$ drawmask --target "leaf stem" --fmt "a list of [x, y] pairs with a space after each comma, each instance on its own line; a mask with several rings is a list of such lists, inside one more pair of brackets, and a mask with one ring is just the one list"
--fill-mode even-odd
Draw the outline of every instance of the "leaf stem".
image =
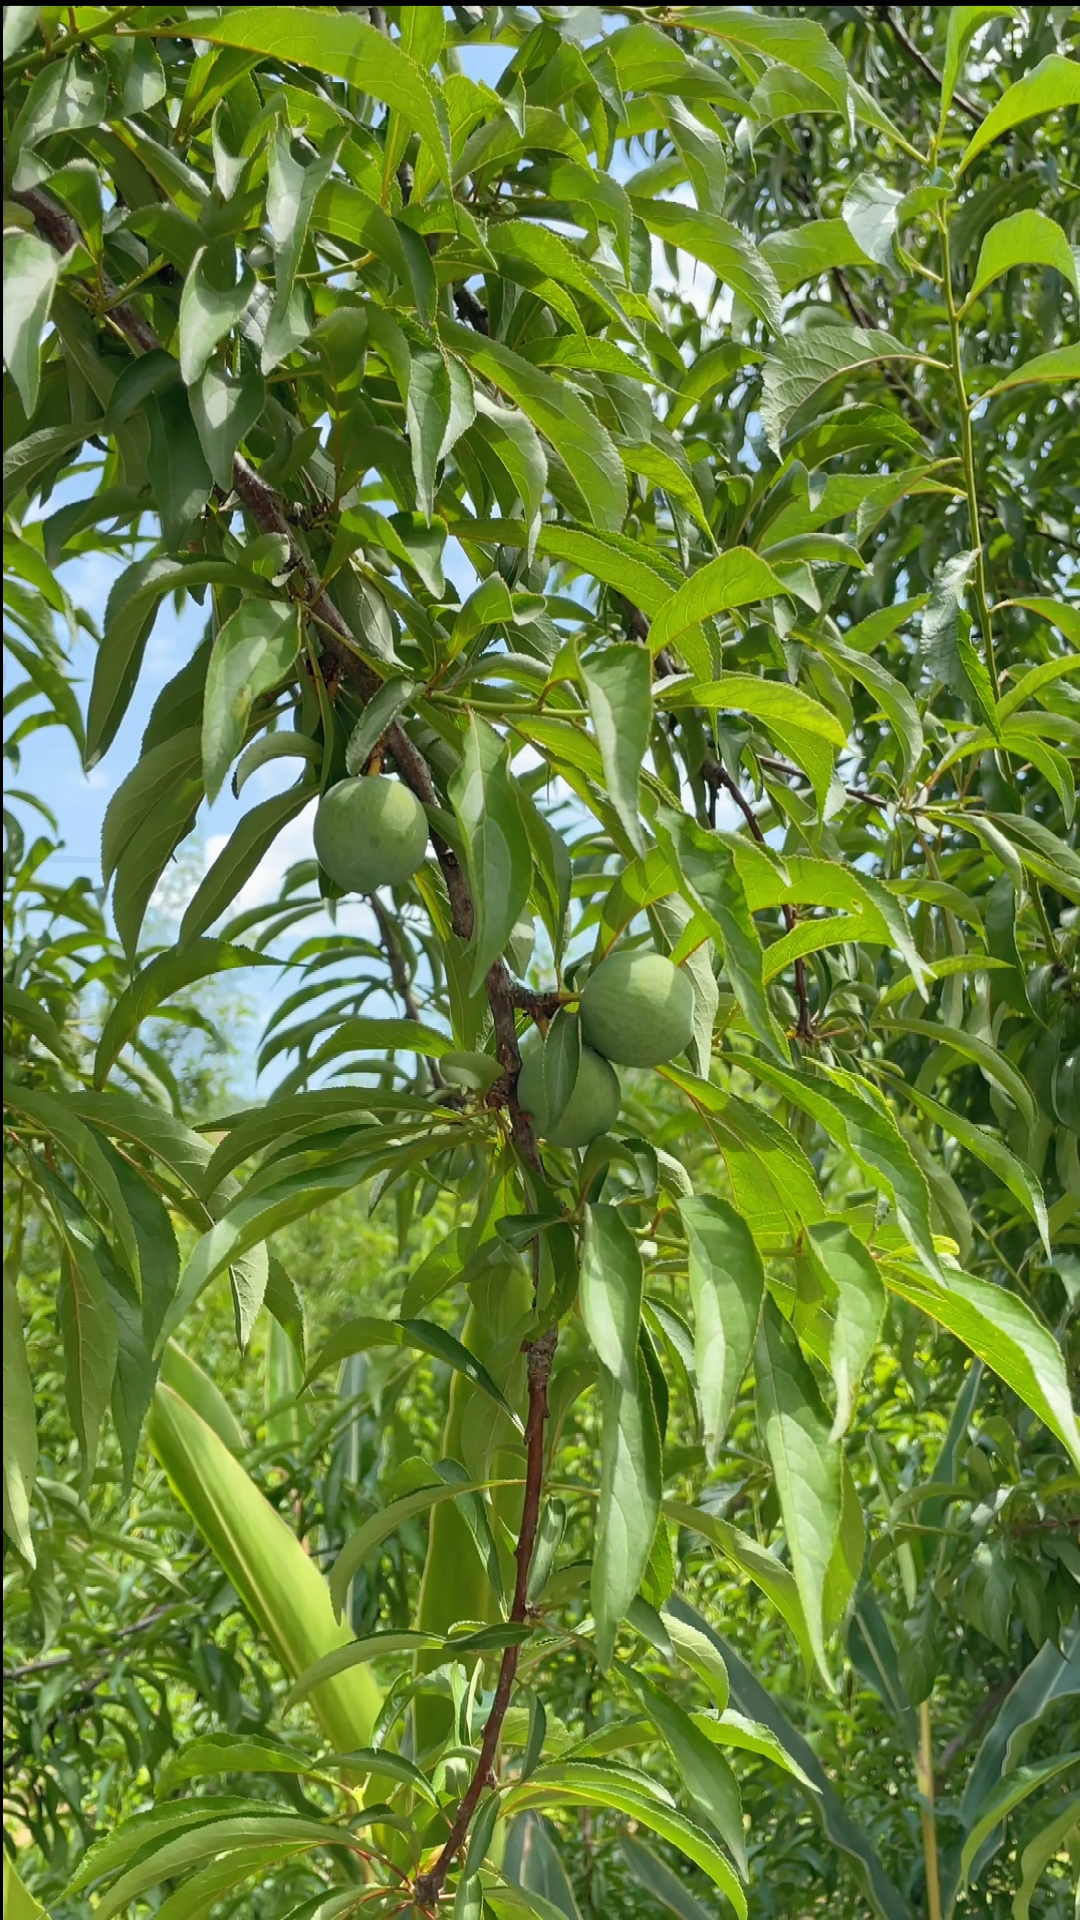
[[943, 284], [951, 346], [951, 370], [960, 413], [961, 459], [964, 475], [971, 543], [976, 554], [975, 575], [975, 597], [984, 648], [985, 663], [995, 701], [1000, 697], [994, 647], [986, 566], [981, 534], [972, 421], [972, 408], [967, 396], [964, 376], [958, 311], [954, 297], [948, 221], [942, 216], [940, 223], [943, 264]]

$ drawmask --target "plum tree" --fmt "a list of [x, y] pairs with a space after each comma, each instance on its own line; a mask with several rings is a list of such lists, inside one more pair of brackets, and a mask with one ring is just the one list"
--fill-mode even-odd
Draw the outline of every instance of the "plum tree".
[[634, 949], [610, 954], [588, 977], [581, 998], [582, 1031], [585, 1041], [608, 1059], [628, 1066], [647, 1067], [665, 1063], [684, 1051], [691, 1039], [694, 1023], [694, 997], [690, 979], [663, 954]]
[[314, 824], [314, 843], [319, 862], [333, 881], [348, 892], [371, 893], [384, 886], [398, 886], [413, 876], [423, 860], [428, 836], [428, 821], [418, 798], [398, 780], [381, 775], [347, 779], [330, 788], [320, 801]]

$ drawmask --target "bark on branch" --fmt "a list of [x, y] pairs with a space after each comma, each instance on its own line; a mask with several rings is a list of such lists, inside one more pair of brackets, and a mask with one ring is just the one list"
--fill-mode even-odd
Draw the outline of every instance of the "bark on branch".
[[[558, 1335], [554, 1326], [527, 1347], [528, 1409], [525, 1438], [527, 1460], [522, 1519], [515, 1555], [517, 1570], [514, 1596], [509, 1618], [512, 1624], [525, 1623], [528, 1613], [528, 1583], [539, 1521], [544, 1472], [545, 1430], [548, 1413], [548, 1387]], [[480, 1753], [474, 1775], [461, 1801], [449, 1835], [434, 1865], [415, 1879], [414, 1897], [420, 1906], [433, 1907], [438, 1903], [448, 1873], [466, 1836], [485, 1789], [496, 1783], [495, 1766], [502, 1730], [510, 1703], [521, 1649], [516, 1645], [504, 1649], [492, 1704], [483, 1732]]]

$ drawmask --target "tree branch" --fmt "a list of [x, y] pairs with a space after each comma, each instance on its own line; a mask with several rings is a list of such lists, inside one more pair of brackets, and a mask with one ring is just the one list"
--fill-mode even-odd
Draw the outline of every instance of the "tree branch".
[[[12, 1684], [73, 1663], [80, 1655], [74, 1650], [2, 1670], [5, 1684]], [[112, 1631], [110, 1644], [140, 1634], [178, 1610], [180, 1603], [173, 1602], [160, 1605], [136, 1622]], [[104, 1647], [95, 1647], [89, 1651], [96, 1657], [110, 1651]], [[102, 1674], [92, 1685], [100, 1685], [106, 1676]]]
[[[362, 656], [347, 622], [323, 589], [282, 498], [238, 452], [233, 465], [233, 490], [259, 529], [283, 535], [288, 543], [288, 561], [298, 596], [320, 627], [321, 663], [331, 677], [346, 680], [366, 703], [382, 683]], [[541, 1176], [544, 1170], [531, 1124], [516, 1102], [516, 1081], [520, 1066], [510, 975], [501, 958], [488, 971], [486, 986], [495, 1031], [497, 1052], [507, 1078], [512, 1139], [522, 1158]], [[428, 763], [399, 720], [387, 731], [386, 746], [402, 778], [426, 808], [438, 807], [438, 796]], [[433, 828], [430, 838], [446, 883], [453, 932], [465, 942], [472, 937], [475, 912], [467, 880], [454, 851]], [[29, 188], [12, 196], [32, 214], [40, 232], [63, 254], [80, 241], [79, 229], [62, 208], [38, 188]], [[152, 329], [130, 304], [119, 300], [116, 287], [105, 276], [99, 288], [111, 322], [141, 353], [157, 349], [161, 345]]]
[[[907, 54], [935, 85], [940, 93], [942, 86], [942, 76], [924, 54], [908, 33], [904, 24], [889, 5], [875, 5], [874, 10], [892, 29]], [[980, 108], [955, 89], [952, 98], [961, 111], [977, 126], [982, 124], [984, 116]]]
[[[521, 1527], [515, 1553], [517, 1576], [509, 1621], [514, 1624], [525, 1623], [528, 1613], [528, 1583], [539, 1520], [543, 1484], [545, 1427], [548, 1415], [548, 1387], [558, 1335], [557, 1327], [552, 1327], [526, 1348], [528, 1376], [528, 1413], [525, 1434], [527, 1462]], [[504, 1649], [492, 1704], [484, 1729], [479, 1757], [474, 1775], [461, 1801], [449, 1835], [434, 1865], [415, 1879], [414, 1897], [420, 1905], [432, 1907], [438, 1903], [446, 1877], [466, 1835], [485, 1789], [495, 1783], [495, 1763], [504, 1721], [510, 1704], [520, 1653], [519, 1644]]]

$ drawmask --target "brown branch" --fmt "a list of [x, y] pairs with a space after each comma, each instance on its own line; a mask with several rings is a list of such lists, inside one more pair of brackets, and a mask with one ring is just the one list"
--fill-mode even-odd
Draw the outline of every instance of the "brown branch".
[[[528, 1414], [525, 1432], [527, 1462], [521, 1527], [515, 1553], [517, 1576], [509, 1621], [514, 1624], [524, 1623], [528, 1615], [528, 1583], [540, 1514], [543, 1483], [545, 1427], [548, 1415], [548, 1386], [559, 1331], [554, 1326], [526, 1348], [528, 1377]], [[495, 1763], [505, 1717], [510, 1704], [520, 1653], [519, 1644], [504, 1649], [492, 1704], [483, 1732], [480, 1754], [472, 1780], [461, 1801], [449, 1835], [434, 1865], [415, 1879], [414, 1896], [418, 1904], [429, 1907], [437, 1905], [447, 1874], [466, 1836], [485, 1788], [495, 1784]]]
[[[911, 37], [901, 19], [896, 16], [890, 5], [875, 5], [873, 10], [886, 21], [909, 56], [940, 91], [942, 87], [942, 76]], [[981, 109], [954, 88], [953, 101], [976, 126], [981, 125], [984, 117]]]
[[[8, 1683], [17, 1683], [21, 1680], [71, 1664], [79, 1657], [79, 1651], [73, 1650], [3, 1670], [3, 1682]], [[111, 1635], [111, 1642], [126, 1639], [141, 1633], [176, 1611], [181, 1603], [174, 1602], [160, 1605], [144, 1617], [128, 1626], [114, 1630]], [[89, 1651], [96, 1657], [109, 1652], [107, 1647], [95, 1647]], [[103, 1675], [92, 1684], [98, 1685], [108, 1676]]]
[[[366, 703], [382, 683], [362, 656], [348, 624], [323, 588], [280, 496], [239, 453], [233, 464], [233, 490], [261, 531], [282, 534], [288, 542], [288, 562], [299, 597], [320, 628], [320, 664], [327, 678], [346, 680]], [[516, 1101], [516, 1080], [520, 1067], [510, 976], [501, 958], [488, 971], [486, 986], [495, 1029], [497, 1052], [507, 1078], [512, 1139], [522, 1158], [541, 1176], [544, 1171], [532, 1127]], [[395, 721], [386, 734], [386, 746], [404, 781], [427, 809], [438, 807], [438, 796], [428, 763], [400, 721]], [[433, 828], [430, 836], [446, 885], [454, 934], [468, 942], [474, 930], [474, 910], [467, 879], [454, 851]], [[79, 243], [80, 234], [73, 220], [48, 196], [36, 187], [13, 195], [32, 214], [41, 233], [63, 254]], [[157, 349], [160, 344], [152, 329], [128, 303], [118, 300], [117, 288], [105, 277], [100, 290], [111, 321], [142, 353]]]
[[454, 305], [462, 322], [470, 326], [480, 334], [487, 336], [490, 331], [488, 311], [466, 285], [455, 287], [453, 294]]
[[[767, 756], [757, 755], [758, 764], [766, 770], [788, 778], [795, 778], [809, 784], [809, 776], [800, 768], [784, 761]], [[844, 790], [847, 797], [855, 801], [884, 811], [888, 809], [889, 803], [885, 797], [861, 788], [845, 786]]]

